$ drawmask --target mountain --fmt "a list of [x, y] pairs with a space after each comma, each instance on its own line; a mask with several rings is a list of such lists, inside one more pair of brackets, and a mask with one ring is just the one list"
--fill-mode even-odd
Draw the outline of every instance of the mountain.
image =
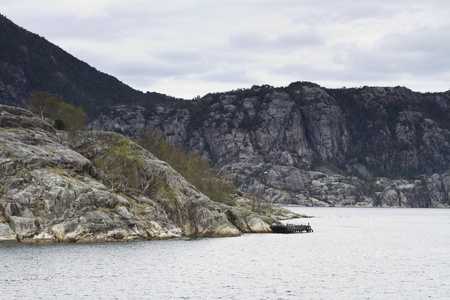
[[101, 72], [76, 58], [43, 38], [16, 25], [4, 16], [0, 15], [0, 104], [25, 107], [32, 91], [47, 91], [62, 96], [65, 101], [77, 107], [81, 105], [90, 116], [94, 115], [106, 107], [116, 104], [137, 103], [146, 105], [177, 102], [176, 98], [153, 92], [144, 93], [133, 89], [111, 76]]
[[267, 201], [283, 204], [318, 205], [377, 205], [419, 207], [440, 207], [449, 205], [450, 176], [450, 93], [417, 93], [403, 87], [367, 87], [347, 89], [327, 89], [313, 83], [297, 82], [286, 87], [276, 88], [266, 85], [223, 93], [209, 94], [200, 99], [164, 107], [118, 106], [104, 112], [91, 122], [90, 128], [115, 131], [132, 138], [136, 138], [142, 128], [157, 129], [164, 133], [167, 139], [183, 146], [186, 151], [196, 151], [220, 168], [221, 174], [233, 181], [244, 192], [256, 195], [262, 194]]
[[221, 174], [236, 184], [241, 190], [274, 203], [308, 205], [338, 205], [432, 207], [449, 207], [450, 201], [450, 91], [442, 93], [416, 93], [404, 87], [367, 87], [344, 89], [329, 89], [310, 82], [295, 82], [286, 87], [259, 86], [222, 93], [209, 94], [192, 101], [179, 100], [157, 93], [143, 93], [132, 89], [113, 77], [97, 71], [44, 39], [17, 26], [0, 15], [0, 103], [24, 107], [32, 90], [46, 90], [63, 96], [65, 101], [84, 108], [90, 115], [90, 128], [117, 132], [134, 140], [142, 129], [159, 129], [168, 140], [180, 145], [187, 151], [196, 151], [219, 169]]

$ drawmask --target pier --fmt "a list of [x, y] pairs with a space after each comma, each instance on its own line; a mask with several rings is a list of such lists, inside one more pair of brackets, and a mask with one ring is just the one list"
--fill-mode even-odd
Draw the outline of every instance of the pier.
[[271, 228], [273, 233], [299, 233], [306, 232], [308, 233], [313, 231], [309, 223], [306, 225], [286, 224], [274, 224], [270, 226]]

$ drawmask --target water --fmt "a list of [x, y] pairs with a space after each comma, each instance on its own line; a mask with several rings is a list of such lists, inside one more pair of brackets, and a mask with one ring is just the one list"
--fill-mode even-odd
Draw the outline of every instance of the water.
[[291, 223], [311, 223], [315, 233], [305, 234], [249, 234], [233, 238], [116, 243], [49, 245], [0, 244], [0, 299], [393, 299], [450, 299], [450, 210], [436, 209], [354, 208], [290, 208], [297, 212], [316, 216], [316, 218], [296, 220]]

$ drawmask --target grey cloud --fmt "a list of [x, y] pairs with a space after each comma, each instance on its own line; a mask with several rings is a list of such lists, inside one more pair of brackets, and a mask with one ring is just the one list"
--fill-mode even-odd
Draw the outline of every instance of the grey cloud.
[[285, 75], [289, 76], [297, 81], [299, 80], [312, 81], [318, 81], [332, 79], [344, 79], [348, 73], [340, 69], [331, 67], [326, 67], [317, 65], [313, 65], [303, 62], [294, 62], [278, 68], [273, 69], [272, 74]]
[[383, 47], [389, 47], [397, 51], [416, 52], [418, 51], [428, 53], [432, 55], [437, 54], [448, 56], [450, 52], [450, 23], [442, 26], [438, 26], [433, 28], [429, 26], [423, 27], [411, 32], [403, 33], [398, 33], [386, 36], [382, 44]]
[[[53, 42], [58, 43], [59, 40], [72, 40], [95, 41], [112, 41], [121, 39], [123, 35], [122, 31], [125, 27], [119, 22], [110, 22], [110, 18], [103, 16], [91, 16], [80, 19], [72, 14], [67, 13], [63, 13], [59, 15], [48, 15], [48, 17], [42, 15], [31, 17], [36, 19], [34, 22], [38, 23], [40, 27], [38, 30], [29, 28], [28, 29], [51, 40]], [[49, 22], [43, 22], [43, 20], [49, 19]]]
[[357, 1], [349, 1], [345, 3], [341, 2], [336, 2], [331, 5], [334, 9], [329, 11], [329, 17], [328, 19], [332, 22], [348, 22], [365, 19], [388, 19], [401, 12], [404, 11], [407, 6], [399, 6], [398, 3], [381, 3], [378, 1], [363, 2]]
[[367, 85], [371, 82], [392, 82], [394, 86], [399, 84], [407, 78], [418, 78], [419, 73], [425, 82], [427, 79], [423, 76], [440, 78], [440, 80], [444, 82], [450, 78], [450, 57], [439, 55], [435, 56], [429, 52], [412, 51], [410, 47], [403, 51], [394, 48], [388, 49], [384, 49], [376, 48], [371, 50], [347, 47], [342, 46], [333, 57], [330, 63], [326, 63], [313, 65], [305, 61], [294, 61], [279, 68], [275, 68], [272, 72], [275, 74], [291, 76], [300, 80], [319, 81], [352, 82], [361, 85]]
[[162, 52], [155, 55], [155, 58], [168, 61], [175, 62], [187, 63], [198, 62], [202, 57], [201, 53], [193, 51], [173, 51], [169, 50], [169, 51]]
[[373, 70], [383, 76], [390, 73], [418, 75], [422, 76], [427, 75], [449, 74], [450, 70], [450, 42], [447, 37], [450, 36], [450, 24], [444, 26], [433, 28], [425, 28], [405, 33], [399, 33], [388, 35], [373, 49], [369, 51], [365, 51], [361, 49], [356, 49], [349, 51], [342, 63], [352, 66], [352, 70], [365, 69]]
[[230, 39], [230, 43], [234, 48], [243, 49], [258, 49], [262, 48], [266, 43], [267, 45], [267, 41], [262, 38], [259, 34], [255, 33], [243, 33], [245, 34], [240, 34], [232, 36]]
[[[346, 23], [368, 19], [387, 19], [392, 17], [403, 11], [407, 10], [408, 4], [401, 3], [403, 1], [387, 1], [383, 2], [379, 1], [360, 1], [348, 0], [338, 1], [316, 0], [310, 0], [299, 3], [297, 0], [295, 5], [288, 8], [290, 10], [294, 10], [296, 14], [291, 14], [293, 23], [308, 24], [314, 26], [337, 23]], [[412, 5], [412, 0], [409, 4]]]
[[270, 51], [277, 50], [289, 51], [297, 49], [301, 49], [307, 47], [316, 46], [324, 44], [324, 40], [318, 31], [314, 30], [305, 30], [292, 33], [280, 34], [274, 38], [261, 37], [263, 36], [258, 33], [247, 33], [235, 35], [230, 38], [230, 45], [236, 49], [242, 49], [270, 50]]
[[[439, 80], [448, 87], [450, 67], [450, 26], [445, 16], [450, 8], [448, 0], [383, 0], [379, 1], [282, 0], [217, 1], [193, 0], [155, 1], [151, 0], [121, 1], [108, 1], [103, 5], [95, 2], [95, 10], [85, 9], [90, 6], [87, 1], [80, 0], [78, 4], [68, 6], [66, 2], [55, 4], [25, 0], [6, 0], [1, 3], [3, 12], [8, 18], [8, 12], [12, 10], [19, 19], [11, 18], [19, 25], [46, 38], [100, 70], [117, 77], [129, 85], [149, 86], [158, 82], [189, 82], [193, 89], [202, 85], [218, 87], [222, 82], [278, 84], [274, 80], [296, 80], [336, 82], [350, 82], [363, 85], [382, 81], [400, 85], [399, 79], [411, 77], [413, 82], [434, 83]], [[372, 37], [354, 46], [355, 38], [348, 35], [355, 33], [362, 35], [362, 29], [372, 33], [375, 28], [390, 29], [392, 33], [381, 38], [374, 47]], [[333, 26], [339, 26], [343, 31], [338, 33]], [[410, 27], [415, 27], [416, 31], [404, 32]], [[152, 90], [158, 90], [158, 86], [152, 86]], [[403, 28], [402, 20], [407, 20]], [[437, 14], [439, 22], [435, 22]], [[48, 9], [55, 6], [55, 10]]]
[[209, 72], [206, 72], [200, 76], [199, 75], [199, 79], [205, 80], [208, 81], [223, 82], [234, 83], [252, 83], [252, 80], [247, 74], [244, 70], [223, 70], [220, 69]]
[[[154, 81], [166, 77], [180, 77], [187, 76], [191, 74], [201, 74], [209, 70], [208, 65], [199, 60], [191, 59], [196, 56], [194, 53], [189, 60], [186, 55], [183, 60], [180, 56], [170, 57], [176, 53], [167, 54], [164, 59], [159, 59], [151, 56], [143, 57], [122, 57], [119, 59], [113, 55], [103, 55], [99, 53], [95, 53], [85, 49], [83, 49], [74, 54], [78, 57], [83, 57], [84, 61], [97, 68], [101, 66], [100, 70], [116, 77], [125, 82], [136, 82], [138, 83]], [[129, 81], [124, 80], [129, 78]]]
[[[173, 18], [185, 18], [185, 13], [182, 5], [165, 5], [160, 2], [152, 1], [140, 1], [133, 3], [126, 1], [117, 3], [111, 2], [104, 6], [100, 11], [86, 15], [81, 14], [80, 11], [73, 11], [68, 9], [55, 11], [44, 9], [36, 13], [28, 11], [26, 13], [30, 23], [38, 24], [39, 29], [37, 33], [46, 36], [50, 36], [52, 40], [69, 39], [78, 39], [94, 41], [119, 41], [132, 36], [138, 36], [143, 39], [151, 39], [156, 37], [158, 32], [161, 28], [172, 29], [174, 24]], [[36, 31], [36, 27], [33, 27], [28, 30]]]
[[281, 35], [278, 40], [278, 45], [296, 48], [298, 47], [311, 46], [315, 46], [324, 44], [324, 40], [318, 31], [314, 30], [308, 31], [303, 31], [291, 34]]
[[450, 82], [450, 43], [447, 38], [450, 34], [450, 24], [440, 26], [426, 27], [408, 32], [395, 32], [384, 37], [372, 49], [359, 47], [342, 43], [327, 50], [320, 49], [328, 53], [333, 53], [331, 60], [327, 65], [310, 65], [306, 62], [301, 61], [293, 62], [275, 70], [275, 74], [282, 74], [310, 79], [358, 82], [365, 84], [372, 82], [391, 82], [395, 85], [407, 78], [411, 78], [410, 80], [426, 82], [432, 78], [432, 85], [437, 79], [444, 87], [446, 81]]
[[132, 75], [132, 76], [163, 77], [168, 77], [181, 76], [190, 74], [201, 73], [207, 70], [200, 64], [193, 65], [188, 62], [184, 63], [177, 63], [161, 61], [136, 61], [134, 62], [124, 62], [116, 63], [114, 68], [116, 72], [114, 73], [124, 74], [128, 76]]

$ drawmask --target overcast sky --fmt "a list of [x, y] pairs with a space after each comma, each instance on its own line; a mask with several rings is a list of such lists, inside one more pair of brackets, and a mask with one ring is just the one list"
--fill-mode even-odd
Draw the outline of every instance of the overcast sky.
[[363, 1], [352, 0], [159, 0], [1, 0], [0, 12], [18, 25], [43, 37], [99, 70], [112, 75], [134, 88], [144, 91], [154, 91], [188, 99], [208, 93], [250, 87], [255, 84], [267, 84], [275, 86], [285, 86], [294, 81], [312, 81], [325, 87], [392, 86], [402, 85], [416, 91], [446, 91], [450, 89], [450, 1], [416, 0]]

